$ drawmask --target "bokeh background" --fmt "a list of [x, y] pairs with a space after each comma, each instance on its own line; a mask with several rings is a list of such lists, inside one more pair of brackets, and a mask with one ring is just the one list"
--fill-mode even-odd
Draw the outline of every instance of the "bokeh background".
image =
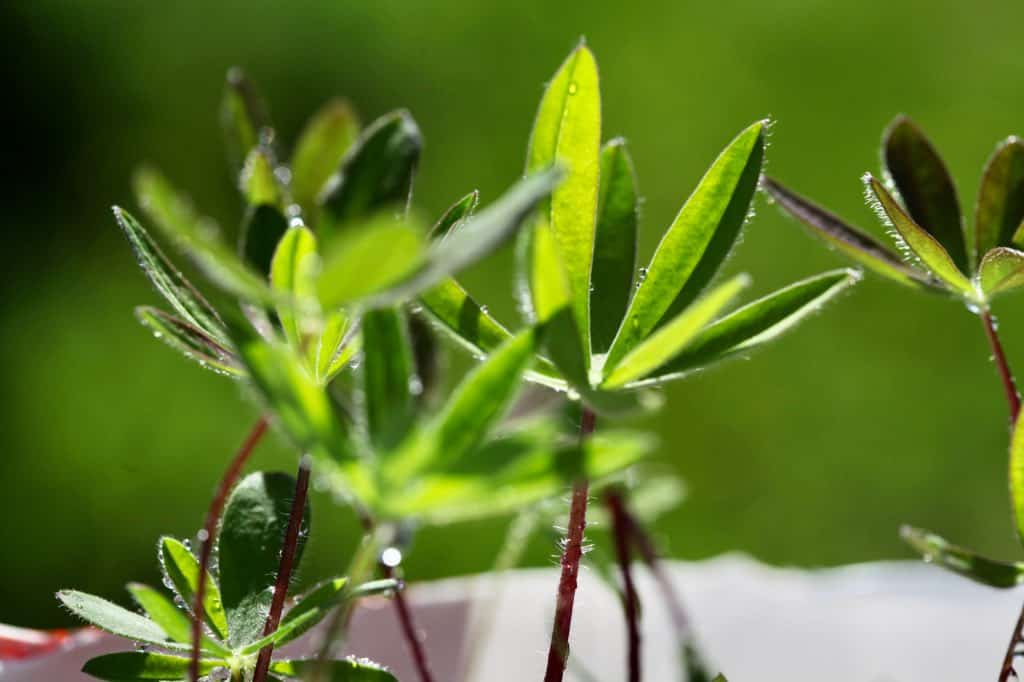
[[[417, 204], [434, 213], [475, 186], [490, 200], [521, 174], [527, 134], [544, 82], [583, 34], [601, 63], [605, 135], [629, 138], [646, 200], [641, 228], [644, 259], [710, 161], [741, 127], [768, 114], [778, 119], [768, 156], [771, 172], [862, 226], [876, 228], [861, 198], [859, 174], [876, 168], [878, 134], [894, 114], [907, 112], [926, 128], [948, 159], [965, 205], [972, 207], [981, 166], [999, 138], [1024, 131], [1020, 35], [1024, 4], [991, 0], [865, 0], [742, 2], [464, 2], [139, 2], [34, 0], [4, 3], [0, 20], [5, 124], [3, 266], [0, 281], [0, 622], [38, 627], [68, 623], [51, 595], [68, 585], [120, 599], [126, 580], [156, 580], [155, 539], [162, 533], [192, 536], [222, 467], [255, 419], [256, 411], [232, 382], [197, 369], [151, 339], [132, 317], [133, 305], [156, 301], [112, 220], [110, 204], [132, 205], [129, 175], [142, 160], [158, 164], [224, 225], [237, 225], [240, 210], [223, 159], [216, 113], [226, 68], [241, 64], [260, 85], [283, 140], [292, 140], [311, 111], [332, 95], [345, 94], [368, 120], [398, 106], [412, 110], [428, 141], [417, 186]], [[1006, 500], [1006, 409], [979, 323], [956, 303], [906, 291], [870, 277], [857, 289], [775, 346], [669, 388], [668, 408], [643, 422], [662, 437], [657, 459], [689, 482], [687, 502], [660, 520], [658, 530], [674, 557], [699, 558], [737, 549], [774, 564], [816, 566], [911, 556], [896, 537], [902, 521], [929, 527], [999, 556], [1018, 557]], [[752, 273], [757, 294], [843, 262], [760, 199], [758, 213], [727, 269]], [[408, 562], [411, 577], [434, 578], [486, 569], [503, 537], [504, 520], [421, 533]], [[350, 514], [319, 497], [305, 579], [315, 579], [344, 566], [356, 535]], [[468, 283], [501, 318], [514, 321], [507, 252], [469, 274]], [[1024, 301], [1010, 297], [997, 306], [1011, 362], [1024, 367]], [[260, 448], [253, 466], [292, 469], [295, 456], [277, 441]], [[529, 564], [546, 565], [555, 551], [549, 537], [538, 537], [528, 552]]]

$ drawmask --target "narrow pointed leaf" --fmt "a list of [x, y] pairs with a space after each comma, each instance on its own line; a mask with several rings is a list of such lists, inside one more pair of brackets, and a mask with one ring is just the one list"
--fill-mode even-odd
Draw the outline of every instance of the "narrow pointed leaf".
[[331, 176], [339, 167], [345, 155], [359, 135], [359, 119], [347, 101], [340, 99], [332, 99], [309, 120], [300, 136], [291, 159], [291, 189], [293, 198], [306, 215], [312, 215], [315, 203]]
[[[572, 309], [576, 317], [582, 347], [590, 349], [589, 285], [594, 248], [600, 165], [601, 107], [598, 70], [594, 56], [586, 46], [581, 44], [567, 58], [548, 85], [539, 105], [527, 152], [526, 172], [537, 172], [556, 164], [565, 165], [569, 171], [565, 180], [546, 203], [534, 229], [547, 237], [535, 241], [537, 246], [548, 247], [547, 236], [552, 243], [564, 270]], [[534, 261], [534, 279], [544, 277], [547, 258]], [[536, 310], [550, 312], [561, 306], [562, 301], [554, 301], [551, 306], [535, 301]], [[547, 319], [539, 311], [538, 320]]]
[[608, 366], [615, 366], [659, 325], [675, 316], [693, 301], [714, 275], [734, 243], [747, 216], [763, 160], [766, 121], [759, 121], [741, 132], [717, 158], [665, 233], [630, 303], [626, 316], [608, 353]]
[[263, 205], [281, 207], [284, 203], [283, 190], [275, 173], [274, 164], [268, 149], [258, 147], [250, 151], [246, 158], [244, 165], [239, 175], [239, 188], [248, 205], [254, 207]]
[[956, 189], [945, 165], [933, 146], [918, 127], [906, 117], [900, 116], [891, 123], [884, 134], [882, 155], [886, 172], [895, 186], [909, 216], [941, 245], [961, 272], [970, 272], [970, 264]]
[[260, 144], [261, 138], [268, 137], [270, 122], [266, 107], [260, 96], [243, 71], [236, 67], [228, 71], [221, 107], [221, 119], [229, 161], [236, 172], [240, 170], [249, 152]]
[[748, 351], [774, 340], [816, 312], [860, 279], [859, 271], [845, 269], [823, 273], [792, 284], [744, 306], [714, 322], [702, 330], [685, 349], [668, 363], [651, 379], [639, 384], [655, 384], [680, 378], [689, 372], [722, 360], [735, 354]]
[[[318, 265], [316, 240], [312, 232], [303, 225], [297, 225], [288, 229], [281, 238], [275, 249], [270, 266], [270, 281], [273, 288], [289, 299], [300, 301], [315, 298], [315, 270]], [[285, 337], [293, 348], [301, 348], [309, 331], [305, 318], [290, 306], [278, 306], [277, 313]]]
[[985, 254], [980, 264], [978, 274], [978, 282], [985, 296], [990, 298], [996, 295], [1024, 286], [1024, 252], [1004, 247], [997, 247]]
[[[175, 592], [190, 610], [195, 601], [195, 592], [198, 582], [199, 562], [189, 549], [181, 542], [172, 537], [161, 537], [158, 547], [158, 557], [166, 582], [173, 586]], [[227, 620], [223, 607], [219, 587], [215, 581], [209, 580], [206, 585], [204, 597], [204, 620], [218, 639], [226, 641], [228, 634]]]
[[[288, 524], [295, 480], [286, 473], [253, 473], [241, 481], [232, 492], [225, 508], [218, 549], [220, 586], [229, 626], [229, 642], [232, 647], [238, 647], [261, 638], [271, 599], [282, 545]], [[298, 566], [309, 528], [309, 507], [307, 500], [294, 563]]]
[[315, 355], [316, 378], [319, 383], [326, 385], [348, 364], [361, 347], [361, 339], [356, 335], [352, 333], [350, 316], [343, 310], [339, 310], [328, 315], [324, 323], [324, 327], [316, 344]]
[[396, 678], [384, 667], [365, 659], [355, 659], [329, 660], [322, 663], [313, 659], [307, 660], [277, 661], [271, 664], [271, 672], [291, 678], [305, 679], [319, 669], [322, 673], [314, 679], [324, 682], [398, 682]]
[[412, 386], [417, 381], [407, 325], [403, 316], [396, 308], [381, 308], [365, 312], [361, 324], [364, 353], [362, 371], [367, 427], [371, 442], [378, 450], [388, 450], [396, 445], [405, 437], [414, 419], [414, 404]]
[[430, 230], [431, 239], [445, 238], [462, 224], [466, 220], [474, 214], [479, 204], [479, 191], [474, 190], [450, 206]]
[[1024, 427], [1024, 411], [1023, 409], [1016, 419], [1011, 439], [1010, 456], [1010, 489], [1017, 530], [1019, 538], [1024, 542]]
[[214, 309], [192, 284], [170, 262], [149, 235], [131, 215], [116, 206], [114, 212], [115, 217], [130, 245], [141, 269], [157, 290], [186, 321], [218, 340], [223, 340], [226, 336], [222, 322]]
[[455, 390], [443, 411], [438, 415], [421, 431], [413, 435], [399, 451], [385, 464], [386, 472], [393, 480], [406, 481], [414, 472], [436, 470], [462, 457], [480, 443], [506, 412], [520, 385], [523, 372], [528, 365], [536, 348], [536, 332], [531, 329], [519, 334], [502, 345], [483, 362], [473, 369]]
[[787, 214], [800, 221], [828, 243], [855, 261], [876, 273], [907, 286], [935, 288], [941, 286], [937, 281], [933, 281], [927, 274], [905, 263], [896, 253], [864, 232], [848, 224], [830, 212], [790, 190], [771, 178], [762, 177], [761, 185]]
[[749, 283], [749, 276], [739, 275], [716, 288], [659, 329], [637, 346], [616, 365], [607, 368], [602, 388], [617, 388], [647, 376], [671, 360], [686, 348], [697, 336]]
[[[286, 613], [281, 622], [281, 628], [290, 628], [286, 635], [279, 640], [277, 644], [283, 644], [296, 639], [326, 617], [331, 610], [343, 601], [347, 593], [348, 580], [344, 578], [335, 578], [323, 582], [302, 596], [292, 608]], [[295, 623], [302, 623], [302, 627], [291, 627]]]
[[288, 221], [276, 207], [263, 203], [248, 211], [240, 236], [239, 250], [245, 262], [251, 266], [255, 271], [264, 275], [270, 274], [272, 260], [279, 243], [289, 228]]
[[994, 247], [1012, 245], [1014, 236], [1024, 224], [1024, 141], [1016, 137], [1010, 137], [999, 145], [986, 164], [979, 191], [975, 211], [975, 258], [978, 262]]
[[168, 634], [159, 625], [148, 619], [102, 598], [73, 590], [64, 590], [57, 593], [58, 598], [64, 606], [77, 616], [105, 631], [122, 637], [177, 650], [188, 649], [188, 646], [172, 641]]
[[235, 377], [241, 377], [245, 374], [233, 352], [227, 349], [204, 332], [185, 321], [151, 307], [143, 306], [135, 308], [136, 319], [152, 332], [154, 336], [202, 367], [219, 374]]
[[[184, 680], [188, 678], [190, 658], [150, 652], [123, 652], [98, 656], [88, 661], [81, 671], [97, 679], [119, 682], [142, 680]], [[199, 675], [207, 675], [219, 668], [226, 668], [227, 664], [224, 660], [210, 659], [199, 659]]]
[[625, 314], [632, 293], [636, 262], [638, 226], [638, 199], [635, 170], [625, 142], [620, 138], [606, 144], [601, 153], [599, 202], [591, 281], [590, 302], [592, 323], [591, 342], [594, 353], [605, 353], [610, 346]]
[[980, 556], [971, 551], [947, 542], [944, 538], [916, 528], [905, 526], [901, 529], [901, 537], [927, 561], [931, 562], [985, 585], [998, 588], [1012, 588], [1024, 582], [1024, 565], [1020, 564], [996, 561]]
[[321, 196], [322, 208], [317, 230], [321, 236], [341, 230], [346, 224], [369, 216], [388, 205], [403, 209], [408, 205], [412, 189], [412, 185], [422, 146], [420, 129], [407, 111], [397, 111], [379, 118], [366, 128], [345, 156], [338, 171], [331, 179]]
[[976, 294], [972, 285], [939, 241], [914, 221], [876, 178], [867, 175], [864, 180], [871, 193], [876, 197], [882, 210], [883, 217], [887, 216], [889, 221], [905, 245], [936, 278], [946, 283], [951, 290], [972, 299]]
[[[140, 583], [131, 583], [127, 587], [134, 600], [150, 619], [162, 628], [170, 638], [177, 642], [191, 644], [191, 619], [184, 611], [176, 606], [173, 601], [157, 590]], [[204, 651], [223, 656], [230, 655], [230, 651], [226, 648], [208, 637], [204, 636], [201, 647]]]

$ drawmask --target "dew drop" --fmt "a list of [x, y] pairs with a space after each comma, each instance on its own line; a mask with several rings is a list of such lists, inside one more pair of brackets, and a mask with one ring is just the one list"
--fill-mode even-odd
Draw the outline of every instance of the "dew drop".
[[403, 557], [401, 552], [398, 548], [390, 547], [381, 552], [381, 563], [390, 568], [394, 568], [400, 565]]
[[568, 91], [569, 95], [574, 95], [577, 93], [578, 89], [578, 84], [574, 81], [569, 84]]

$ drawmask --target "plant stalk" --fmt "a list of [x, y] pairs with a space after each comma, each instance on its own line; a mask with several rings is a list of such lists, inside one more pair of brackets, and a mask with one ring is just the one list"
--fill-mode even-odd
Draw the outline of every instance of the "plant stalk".
[[[393, 597], [401, 628], [421, 682], [433, 682], [433, 678], [422, 641], [416, 627], [413, 616], [404, 596], [404, 583], [401, 583], [394, 593]], [[395, 571], [393, 566], [381, 562], [382, 570], [387, 578], [395, 578]]]
[[[569, 637], [571, 629], [574, 601], [583, 549], [583, 545], [589, 489], [588, 481], [584, 479], [574, 483], [572, 494], [567, 532], [561, 559], [561, 574], [559, 583], [550, 645], [544, 682], [562, 682], [569, 654]], [[584, 405], [581, 417], [579, 431], [580, 444], [584, 443], [593, 433], [596, 425], [596, 414]]]
[[[312, 464], [310, 455], [304, 455], [300, 462], [288, 524], [276, 577], [271, 605], [263, 631], [264, 637], [274, 633], [279, 626], [285, 600], [287, 596], [299, 544], [302, 521], [305, 509]], [[270, 644], [259, 651], [253, 678], [253, 682], [266, 682], [274, 646]]]
[[619, 490], [613, 489], [608, 492], [605, 498], [606, 505], [611, 513], [611, 518], [616, 554], [623, 584], [624, 600], [624, 613], [627, 629], [627, 682], [639, 682], [641, 678], [641, 638], [639, 626], [639, 600], [631, 570], [631, 537], [633, 524], [626, 511], [624, 501]]
[[214, 496], [208, 509], [200, 539], [199, 568], [193, 608], [189, 678], [194, 682], [199, 681], [199, 664], [205, 594], [212, 552], [219, 523], [229, 494], [244, 468], [246, 463], [267, 430], [268, 422], [266, 416], [261, 416], [255, 424], [232, 460], [219, 483]]

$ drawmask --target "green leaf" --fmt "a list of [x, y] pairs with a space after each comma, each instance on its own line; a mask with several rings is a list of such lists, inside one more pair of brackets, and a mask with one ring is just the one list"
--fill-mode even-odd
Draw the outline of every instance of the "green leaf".
[[373, 445], [379, 450], [388, 450], [397, 445], [407, 434], [415, 418], [412, 387], [417, 381], [408, 330], [403, 314], [397, 308], [381, 308], [365, 312], [361, 324], [364, 355], [362, 374], [368, 434]]
[[297, 602], [287, 613], [281, 621], [281, 628], [290, 627], [294, 623], [303, 623], [302, 627], [292, 628], [278, 643], [282, 644], [296, 639], [328, 615], [331, 609], [343, 601], [347, 593], [346, 587], [348, 583], [347, 578], [334, 578], [321, 583], [299, 598]]
[[316, 368], [316, 378], [321, 384], [326, 385], [348, 364], [361, 347], [361, 339], [351, 334], [351, 320], [347, 313], [342, 309], [328, 315], [316, 346], [315, 364]]
[[971, 551], [949, 543], [943, 538], [923, 530], [904, 525], [901, 529], [901, 537], [928, 561], [985, 585], [998, 588], [1012, 588], [1024, 582], [1024, 564], [994, 561], [980, 556]]
[[[231, 493], [225, 508], [218, 549], [220, 585], [228, 622], [229, 642], [232, 647], [238, 647], [261, 638], [264, 625], [268, 614], [283, 541], [287, 529], [296, 480], [287, 474], [257, 472], [244, 478]], [[295, 558], [296, 567], [300, 564], [302, 552], [309, 530], [310, 512], [307, 500]]]
[[244, 260], [258, 272], [266, 275], [270, 274], [272, 261], [279, 243], [289, 228], [288, 221], [278, 209], [272, 205], [260, 204], [248, 212], [240, 235], [239, 250]]
[[[173, 538], [165, 536], [160, 539], [158, 546], [158, 557], [166, 583], [172, 585], [175, 592], [190, 611], [195, 602], [195, 591], [198, 584], [199, 564], [198, 560], [184, 544]], [[207, 579], [204, 595], [204, 620], [218, 639], [226, 641], [228, 634], [227, 620], [223, 607], [219, 588], [215, 581]]]
[[444, 238], [460, 226], [466, 220], [473, 215], [479, 204], [479, 190], [474, 190], [460, 199], [448, 208], [431, 229], [430, 238]]
[[709, 365], [741, 352], [746, 352], [774, 340], [803, 321], [860, 279], [860, 271], [843, 269], [822, 273], [794, 283], [746, 305], [705, 327], [682, 352], [665, 365], [657, 375], [639, 384], [659, 383], [680, 378], [690, 371]]
[[245, 376], [234, 354], [200, 329], [183, 320], [170, 315], [160, 310], [146, 306], [140, 306], [135, 309], [136, 318], [152, 332], [154, 336], [202, 367], [216, 373], [236, 377]]
[[636, 177], [632, 160], [623, 139], [619, 138], [605, 144], [601, 153], [599, 202], [591, 281], [590, 304], [592, 321], [591, 342], [594, 353], [603, 353], [608, 350], [624, 316], [632, 293], [636, 261], [638, 217], [638, 199]]
[[[594, 249], [600, 166], [601, 106], [598, 69], [594, 56], [582, 43], [567, 58], [548, 85], [539, 105], [528, 147], [526, 169], [528, 173], [540, 171], [555, 165], [567, 165], [569, 172], [565, 180], [547, 202], [534, 230], [546, 236], [537, 241], [539, 247], [546, 248], [549, 236], [565, 272], [571, 303], [584, 349], [590, 349], [589, 285]], [[560, 300], [551, 302], [535, 301], [539, 321], [547, 318], [542, 312], [551, 312], [563, 304]], [[534, 261], [534, 267], [544, 267], [547, 257]]]
[[618, 333], [608, 353], [606, 365], [614, 367], [653, 330], [682, 311], [709, 282], [730, 250], [747, 216], [762, 164], [766, 121], [759, 121], [741, 132], [717, 158], [665, 233], [640, 281]]
[[226, 337], [226, 332], [216, 311], [199, 292], [173, 265], [166, 257], [156, 243], [133, 217], [118, 207], [113, 207], [114, 215], [130, 245], [140, 267], [157, 290], [186, 321], [218, 340], [223, 341]]
[[319, 682], [398, 682], [396, 678], [384, 667], [365, 659], [330, 660], [322, 663], [314, 659], [306, 660], [278, 661], [271, 664], [271, 672], [291, 678], [298, 678], [307, 679], [307, 676], [322, 668], [323, 672], [320, 676], [315, 678]]
[[228, 71], [225, 89], [221, 105], [221, 119], [229, 161], [236, 172], [240, 170], [249, 152], [260, 144], [261, 139], [268, 139], [273, 136], [269, 128], [270, 122], [265, 105], [254, 87], [240, 68], [234, 67]]
[[[270, 280], [272, 287], [285, 297], [297, 301], [304, 301], [315, 297], [315, 271], [318, 266], [317, 245], [313, 232], [303, 225], [295, 225], [287, 230], [277, 244], [270, 265]], [[293, 348], [302, 348], [307, 336], [311, 331], [306, 320], [299, 311], [293, 311], [291, 306], [278, 306], [277, 313], [286, 339]]]
[[274, 303], [274, 296], [264, 276], [250, 268], [225, 244], [219, 239], [217, 226], [208, 219], [198, 217], [187, 202], [179, 196], [163, 178], [153, 170], [144, 170], [136, 175], [136, 190], [140, 203], [151, 219], [167, 238], [179, 244], [211, 281], [228, 292], [251, 303], [270, 305]]
[[274, 170], [274, 163], [269, 154], [269, 150], [257, 146], [249, 152], [239, 176], [239, 188], [248, 205], [252, 207], [257, 207], [262, 205], [280, 207], [284, 205], [283, 192]]
[[602, 388], [618, 388], [647, 376], [674, 358], [688, 346], [698, 335], [749, 283], [749, 276], [739, 275], [714, 289], [699, 301], [686, 309], [638, 345], [616, 365], [606, 368]]
[[321, 236], [338, 232], [347, 224], [367, 217], [388, 206], [394, 206], [401, 210], [407, 207], [411, 196], [413, 179], [422, 147], [422, 138], [419, 128], [407, 111], [396, 111], [379, 118], [366, 128], [345, 156], [338, 173], [332, 177], [321, 198], [322, 204], [321, 219], [317, 229]]
[[177, 650], [188, 650], [187, 646], [173, 641], [161, 627], [149, 619], [121, 607], [111, 602], [96, 596], [72, 590], [62, 590], [56, 594], [61, 603], [77, 616], [107, 632], [122, 637]]
[[848, 224], [833, 214], [788, 189], [776, 181], [765, 176], [761, 180], [761, 186], [784, 211], [807, 226], [818, 236], [853, 260], [880, 275], [910, 287], [941, 288], [941, 284], [924, 273], [902, 261], [897, 254], [864, 232]]
[[373, 296], [413, 275], [422, 264], [425, 247], [423, 226], [413, 218], [402, 218], [389, 214], [379, 214], [354, 229], [349, 229], [323, 246], [323, 267], [317, 281], [317, 292], [324, 310], [333, 310], [343, 305]]
[[979, 267], [977, 279], [981, 289], [987, 298], [1024, 286], [1024, 252], [1005, 247], [997, 247], [986, 253], [982, 259]]
[[986, 164], [978, 194], [975, 210], [975, 263], [979, 261], [992, 249], [998, 246], [1011, 246], [1016, 233], [1024, 224], [1024, 141], [1016, 137], [1010, 137], [998, 145], [995, 151]]
[[450, 462], [458, 460], [479, 444], [507, 410], [519, 387], [522, 373], [529, 364], [536, 346], [536, 332], [531, 329], [520, 333], [502, 345], [483, 362], [475, 367], [454, 391], [444, 409], [425, 428], [411, 436], [406, 442], [385, 464], [385, 472], [393, 481], [406, 482], [416, 472], [442, 469]]
[[900, 116], [893, 121], [884, 133], [882, 154], [885, 171], [894, 184], [910, 218], [934, 238], [950, 256], [957, 269], [968, 274], [970, 269], [963, 224], [955, 187], [946, 167], [936, 150], [918, 127], [906, 117]]
[[876, 198], [881, 209], [880, 217], [888, 220], [905, 245], [936, 278], [946, 283], [947, 287], [964, 297], [972, 299], [977, 295], [968, 278], [959, 268], [941, 243], [912, 219], [878, 180], [869, 174], [865, 178], [865, 183], [869, 190]]
[[1011, 438], [1010, 457], [1010, 489], [1017, 530], [1019, 538], [1024, 542], [1024, 427], [1024, 410], [1021, 410], [1016, 419]]
[[[123, 652], [98, 656], [88, 661], [81, 671], [97, 679], [119, 682], [142, 680], [184, 680], [188, 678], [190, 658], [148, 652]], [[216, 669], [226, 667], [227, 663], [223, 660], [199, 659], [199, 675], [208, 675]]]
[[[135, 601], [151, 620], [161, 627], [171, 639], [181, 643], [191, 644], [191, 619], [161, 592], [141, 583], [130, 583], [127, 588]], [[204, 635], [201, 648], [205, 651], [222, 656], [230, 655], [230, 651], [223, 646]]]
[[291, 188], [294, 201], [302, 208], [304, 214], [312, 216], [314, 206], [330, 177], [339, 167], [346, 153], [358, 137], [360, 124], [357, 116], [346, 100], [335, 98], [326, 103], [309, 121], [298, 139], [291, 161]]

